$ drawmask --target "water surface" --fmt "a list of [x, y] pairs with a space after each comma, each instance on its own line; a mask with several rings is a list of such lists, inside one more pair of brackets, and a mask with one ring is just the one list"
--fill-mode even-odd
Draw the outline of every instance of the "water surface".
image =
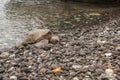
[[[91, 11], [96, 12], [101, 12], [109, 10], [113, 10], [115, 8], [113, 7], [102, 7], [94, 5], [80, 3], [70, 2], [63, 2], [59, 0], [0, 0], [0, 49], [13, 47], [14, 46], [17, 44], [21, 43], [25, 35], [31, 30], [35, 28], [49, 28], [45, 26], [50, 24], [50, 25], [55, 23], [58, 25], [58, 22], [60, 21], [68, 20], [74, 15], [82, 13], [81, 15], [85, 15], [85, 17], [81, 16], [85, 19], [85, 21], [89, 18], [84, 18], [86, 17], [88, 13], [86, 13]], [[63, 28], [60, 27], [65, 27], [63, 23], [63, 25], [58, 26], [57, 27], [62, 30]], [[84, 24], [86, 23], [82, 23], [79, 25]], [[70, 27], [71, 25], [67, 26]], [[75, 25], [77, 24], [76, 22]]]

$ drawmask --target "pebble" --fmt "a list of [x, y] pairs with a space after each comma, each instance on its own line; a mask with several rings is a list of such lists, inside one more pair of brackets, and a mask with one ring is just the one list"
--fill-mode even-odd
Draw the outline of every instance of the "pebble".
[[15, 54], [13, 54], [8, 57], [12, 58], [15, 58]]
[[78, 77], [74, 77], [73, 80], [79, 80], [79, 78]]
[[0, 68], [0, 73], [2, 73], [6, 71], [2, 68]]
[[120, 31], [118, 31], [117, 34], [120, 35]]
[[113, 54], [111, 53], [105, 53], [106, 58], [107, 57], [109, 57]]
[[80, 55], [83, 56], [87, 55], [86, 54], [84, 50], [82, 48], [80, 51]]
[[103, 77], [99, 80], [109, 80], [109, 78], [105, 77]]
[[105, 71], [105, 75], [108, 76], [114, 76], [114, 71], [111, 69], [106, 69]]
[[3, 80], [3, 75], [0, 74], [0, 80]]
[[62, 76], [61, 75], [59, 80], [67, 80]]
[[9, 53], [8, 52], [4, 52], [0, 54], [0, 58], [5, 58], [9, 57]]
[[72, 68], [76, 70], [78, 70], [82, 68], [82, 66], [80, 65], [72, 65]]
[[99, 40], [96, 42], [100, 45], [103, 45], [107, 42], [105, 41]]
[[29, 68], [25, 67], [21, 70], [26, 73], [31, 73], [31, 70]]
[[91, 80], [89, 76], [84, 76], [86, 77], [82, 80]]
[[116, 50], [119, 51], [120, 51], [120, 46], [116, 47]]
[[15, 76], [10, 76], [10, 80], [17, 80], [17, 77]]
[[14, 67], [10, 67], [12, 68], [8, 69], [9, 72], [15, 70], [15, 68]]

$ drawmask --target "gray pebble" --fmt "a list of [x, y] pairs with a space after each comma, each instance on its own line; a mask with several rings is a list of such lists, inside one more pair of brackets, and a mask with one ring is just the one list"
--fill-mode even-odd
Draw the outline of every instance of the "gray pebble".
[[9, 57], [10, 54], [8, 52], [4, 52], [0, 54], [0, 58], [5, 58]]

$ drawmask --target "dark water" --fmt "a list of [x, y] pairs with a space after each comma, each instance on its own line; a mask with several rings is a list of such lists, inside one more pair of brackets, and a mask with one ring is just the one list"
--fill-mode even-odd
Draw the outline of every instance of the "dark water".
[[[48, 28], [58, 27], [54, 29], [61, 29], [61, 30], [65, 27], [69, 28], [70, 27], [72, 26], [74, 28], [71, 24], [66, 26], [65, 22], [66, 23], [71, 23], [78, 26], [77, 24], [80, 23], [79, 25], [83, 25], [82, 27], [87, 26], [90, 24], [85, 25], [84, 24], [90, 19], [92, 21], [89, 23], [92, 25], [98, 21], [95, 20], [99, 20], [99, 16], [98, 19], [92, 20], [94, 19], [90, 18], [88, 14], [92, 12], [103, 13], [109, 11], [111, 11], [119, 7], [110, 7], [112, 6], [107, 7], [103, 7], [96, 5], [85, 4], [76, 2], [63, 2], [59, 0], [0, 0], [0, 49], [6, 48], [10, 48], [11, 47], [22, 42], [22, 40], [24, 37], [28, 32], [29, 31], [36, 28], [47, 28], [46, 25], [48, 25], [53, 26]], [[111, 17], [107, 16], [107, 20], [108, 19]], [[76, 18], [77, 22], [75, 22], [74, 18], [75, 20]], [[73, 23], [69, 21], [73, 21], [75, 23]], [[100, 19], [105, 17], [103, 16]], [[79, 17], [80, 19], [77, 18]], [[81, 15], [83, 16], [80, 16]]]

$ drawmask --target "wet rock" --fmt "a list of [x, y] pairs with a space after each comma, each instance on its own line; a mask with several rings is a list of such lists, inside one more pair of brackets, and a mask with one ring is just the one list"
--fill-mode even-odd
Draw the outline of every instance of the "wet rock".
[[9, 57], [9, 53], [8, 52], [4, 52], [0, 54], [0, 58], [5, 58]]
[[108, 80], [110, 79], [106, 77], [102, 77], [101, 80]]
[[26, 67], [25, 66], [22, 70], [22, 72], [29, 73], [31, 73], [31, 69], [30, 69]]
[[44, 39], [46, 39], [50, 41], [50, 40], [52, 36], [52, 32], [48, 29], [37, 29], [35, 30], [30, 32], [23, 43], [27, 43], [27, 44], [31, 43], [35, 43], [40, 41]]
[[10, 80], [17, 80], [17, 77], [15, 76], [10, 76]]
[[5, 69], [4, 68], [0, 68], [0, 73], [4, 73], [5, 71]]
[[0, 74], [0, 80], [3, 80], [3, 75]]

